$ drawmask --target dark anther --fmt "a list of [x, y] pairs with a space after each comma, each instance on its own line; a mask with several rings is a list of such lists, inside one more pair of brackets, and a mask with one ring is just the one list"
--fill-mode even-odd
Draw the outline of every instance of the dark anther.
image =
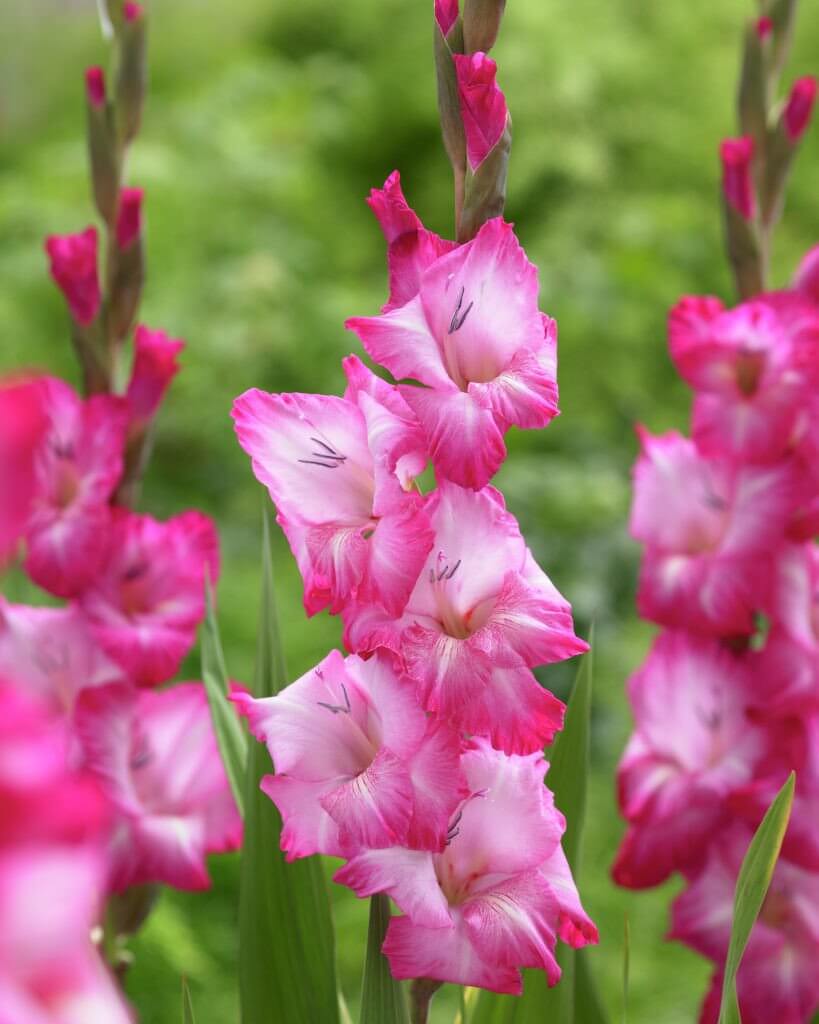
[[[461, 563], [461, 559], [457, 559], [459, 560], [450, 568], [448, 564], [437, 574], [437, 580], [439, 583], [442, 579], [451, 580]], [[435, 582], [433, 571], [431, 569], [431, 577], [430, 575], [431, 582]]]
[[463, 807], [456, 815], [450, 824], [447, 831], [445, 843], [448, 847], [452, 841], [460, 832], [459, 825], [463, 815]]
[[335, 451], [330, 445], [318, 438], [310, 436], [310, 440], [323, 450], [310, 452], [314, 459], [302, 459], [296, 460], [300, 463], [305, 464], [315, 465], [325, 468], [335, 469], [346, 461], [346, 456]]
[[341, 713], [349, 714], [351, 711], [351, 705], [346, 688], [342, 682], [341, 687], [344, 697], [345, 705], [334, 705], [324, 702], [317, 702], [319, 706], [323, 707], [330, 711], [334, 714]]
[[74, 449], [72, 444], [69, 441], [63, 442], [58, 439], [54, 439], [51, 443], [51, 448], [54, 455], [59, 458], [69, 459], [74, 457]]
[[461, 563], [461, 559], [458, 559], [452, 568], [447, 574], [446, 579], [452, 579], [455, 574]]
[[144, 767], [151, 759], [151, 752], [147, 749], [143, 749], [133, 756], [130, 763], [130, 767], [132, 771], [136, 771]]
[[464, 297], [464, 287], [462, 286], [460, 290], [458, 301], [449, 326], [448, 333], [451, 334], [459, 330], [463, 325], [475, 302], [470, 303], [461, 315], [461, 309]]
[[143, 562], [133, 565], [126, 570], [123, 575], [123, 580], [130, 582], [135, 580], [146, 573], [147, 569], [147, 564]]

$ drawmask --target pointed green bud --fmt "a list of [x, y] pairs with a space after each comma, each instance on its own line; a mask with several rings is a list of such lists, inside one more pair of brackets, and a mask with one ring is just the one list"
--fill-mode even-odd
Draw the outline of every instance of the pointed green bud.
[[113, 126], [112, 111], [107, 99], [104, 74], [101, 67], [91, 67], [86, 72], [87, 118], [87, 137], [93, 194], [98, 211], [108, 226], [112, 225], [116, 216], [117, 208], [119, 173], [118, 148]]
[[123, 20], [119, 36], [119, 59], [116, 89], [116, 105], [118, 134], [122, 144], [128, 145], [138, 133], [147, 89], [146, 28], [146, 18], [142, 5], [128, 1], [123, 6]]

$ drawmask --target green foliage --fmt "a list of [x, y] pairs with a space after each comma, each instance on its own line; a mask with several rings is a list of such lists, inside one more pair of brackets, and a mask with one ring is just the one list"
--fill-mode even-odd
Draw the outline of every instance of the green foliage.
[[789, 777], [770, 806], [754, 836], [745, 855], [736, 884], [731, 935], [725, 967], [719, 1020], [719, 1024], [741, 1024], [736, 988], [736, 976], [752, 929], [762, 907], [779, 854], [791, 812], [795, 786], [795, 773], [791, 772]]
[[200, 635], [202, 674], [221, 757], [239, 810], [244, 816], [244, 783], [247, 755], [247, 737], [228, 698], [229, 690], [229, 681], [213, 603], [213, 594], [209, 582], [206, 588], [206, 615]]
[[370, 912], [362, 991], [360, 1024], [409, 1024], [406, 996], [400, 983], [392, 977], [387, 960], [380, 951], [385, 937], [390, 917], [390, 904], [387, 895], [377, 894], [370, 898]]
[[187, 979], [183, 977], [181, 982], [182, 992], [182, 1024], [196, 1024], [196, 1020], [193, 1007], [192, 999]]
[[[339, 1019], [335, 972], [333, 929], [322, 866], [319, 858], [308, 858], [287, 864], [280, 849], [281, 818], [271, 800], [258, 789], [261, 778], [273, 770], [265, 745], [252, 741], [249, 752], [245, 796], [245, 828], [239, 894], [239, 982], [242, 1024], [267, 1024], [273, 1017], [295, 1024], [332, 1024]], [[265, 505], [262, 559], [262, 593], [254, 693], [259, 698], [274, 696], [287, 682], [274, 599], [269, 514]]]

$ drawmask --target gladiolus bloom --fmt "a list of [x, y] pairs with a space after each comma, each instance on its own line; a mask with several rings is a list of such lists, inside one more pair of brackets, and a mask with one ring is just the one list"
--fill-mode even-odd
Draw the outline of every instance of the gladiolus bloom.
[[183, 889], [201, 889], [210, 886], [205, 860], [207, 854], [237, 849], [241, 839], [241, 821], [226, 777], [213, 732], [207, 699], [202, 684], [186, 683], [158, 692], [136, 690], [130, 686], [114, 685], [84, 690], [78, 701], [74, 720], [85, 769], [97, 778], [115, 810], [115, 829], [109, 853], [111, 889], [119, 892], [132, 885], [160, 882]]
[[269, 394], [253, 389], [235, 400], [233, 414], [239, 443], [252, 460], [255, 476], [267, 487], [305, 582], [304, 601], [308, 615], [328, 606], [337, 614], [349, 600], [372, 601], [395, 616], [401, 613], [433, 541], [421, 495], [409, 489], [426, 464], [423, 436], [408, 407], [395, 389], [376, 377], [352, 355], [345, 363], [349, 383], [344, 397], [298, 394]]
[[563, 721], [564, 705], [536, 682], [531, 667], [561, 660], [589, 649], [574, 633], [570, 606], [535, 562], [499, 492], [490, 487], [477, 493], [443, 482], [429, 500], [428, 511], [435, 536], [432, 549], [400, 619], [391, 621], [373, 610], [351, 605], [346, 615], [346, 644], [354, 650], [371, 650], [383, 645], [400, 654], [423, 707], [464, 732], [490, 737], [495, 745], [509, 752], [532, 752], [551, 742]]
[[508, 117], [507, 105], [503, 94], [496, 84], [497, 63], [484, 53], [477, 52], [468, 56], [460, 54], [453, 54], [457, 78], [461, 113], [466, 136], [467, 154], [470, 167], [473, 172], [481, 165], [502, 136]]
[[214, 585], [218, 577], [218, 539], [212, 522], [201, 513], [189, 511], [164, 522], [117, 508], [114, 512], [109, 559], [91, 586], [81, 595], [80, 604], [87, 617], [94, 637], [106, 653], [125, 670], [137, 685], [154, 686], [171, 678], [195, 640], [195, 629], [204, 616], [206, 574]]
[[442, 853], [393, 849], [363, 851], [336, 873], [335, 880], [350, 886], [360, 897], [387, 891], [406, 915], [391, 919], [383, 949], [395, 978], [422, 977], [516, 994], [521, 992], [520, 968], [535, 967], [544, 970], [551, 985], [558, 981], [561, 972], [553, 953], [558, 935], [575, 948], [597, 941], [597, 930], [583, 910], [559, 841], [566, 825], [543, 781], [548, 766], [540, 752], [525, 757], [505, 755], [476, 739], [461, 758], [470, 793], [452, 821], [447, 846]]
[[425, 386], [400, 386], [400, 392], [420, 422], [438, 474], [461, 485], [481, 489], [496, 472], [506, 454], [503, 436], [511, 424], [526, 428], [544, 427], [557, 413], [556, 357], [556, 325], [537, 309], [538, 285], [537, 270], [527, 259], [509, 226], [499, 218], [486, 222], [473, 240], [436, 260], [422, 275], [419, 294], [404, 305], [377, 317], [350, 319], [346, 325], [357, 333], [372, 359], [386, 367], [396, 379], [412, 378]]
[[412, 687], [398, 677], [387, 654], [381, 653], [366, 661], [352, 655], [345, 659], [334, 650], [316, 667], [273, 698], [254, 700], [240, 691], [232, 695], [255, 737], [267, 743], [277, 774], [263, 779], [262, 788], [278, 807], [284, 820], [281, 844], [289, 860], [318, 853], [348, 856], [363, 847], [385, 847], [401, 844], [420, 849], [443, 850], [450, 818], [465, 792], [459, 765], [460, 744], [457, 735], [429, 721], [413, 698]]
[[131, 420], [143, 424], [151, 420], [155, 414], [167, 389], [180, 368], [177, 357], [185, 345], [184, 341], [172, 338], [160, 330], [151, 330], [143, 325], [137, 325], [134, 338], [134, 362], [126, 396], [130, 408]]

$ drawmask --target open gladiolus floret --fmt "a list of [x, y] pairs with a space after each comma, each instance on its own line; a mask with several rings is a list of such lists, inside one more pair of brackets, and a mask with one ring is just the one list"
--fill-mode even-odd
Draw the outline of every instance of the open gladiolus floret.
[[[588, 648], [575, 634], [570, 605], [536, 563], [499, 491], [488, 484], [506, 455], [503, 436], [510, 426], [543, 427], [557, 412], [555, 323], [539, 311], [537, 274], [508, 225], [499, 218], [486, 222], [472, 242], [455, 246], [428, 231], [404, 200], [397, 171], [369, 199], [387, 238], [390, 296], [381, 316], [349, 320], [368, 352], [396, 381], [390, 384], [351, 355], [344, 362], [348, 385], [343, 397], [247, 391], [233, 405], [237, 436], [272, 499], [303, 578], [306, 611], [329, 610], [342, 616], [348, 657], [336, 652], [274, 697], [259, 700], [237, 691], [233, 699], [271, 755], [275, 770], [261, 785], [283, 815], [282, 847], [289, 859], [323, 852], [346, 859], [335, 878], [363, 897], [387, 892], [404, 914], [392, 919], [383, 948], [395, 977], [446, 981], [520, 993], [522, 967], [540, 967], [553, 985], [561, 974], [554, 952], [558, 936], [575, 947], [596, 941], [597, 931], [583, 909], [559, 842], [566, 825], [543, 781], [547, 766], [541, 751], [562, 727], [564, 707], [533, 675], [532, 668], [572, 657]], [[426, 492], [420, 482], [430, 461], [439, 486]]]

